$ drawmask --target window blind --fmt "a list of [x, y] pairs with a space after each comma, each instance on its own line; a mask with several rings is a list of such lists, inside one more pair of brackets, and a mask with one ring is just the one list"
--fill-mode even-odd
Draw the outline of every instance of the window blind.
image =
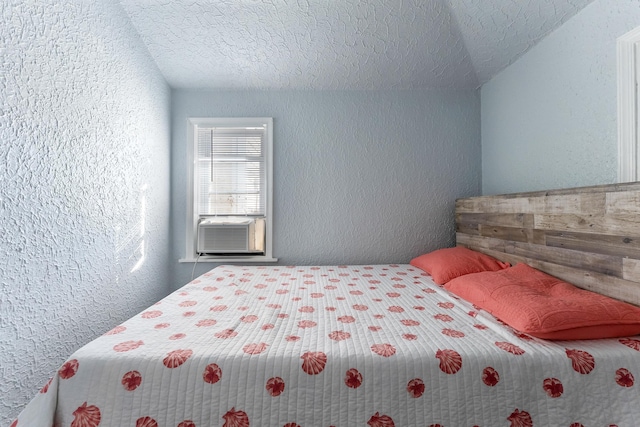
[[198, 126], [196, 134], [197, 142], [197, 186], [198, 198], [197, 207], [199, 215], [239, 215], [264, 216], [266, 193], [265, 155], [266, 126], [258, 127], [204, 127]]

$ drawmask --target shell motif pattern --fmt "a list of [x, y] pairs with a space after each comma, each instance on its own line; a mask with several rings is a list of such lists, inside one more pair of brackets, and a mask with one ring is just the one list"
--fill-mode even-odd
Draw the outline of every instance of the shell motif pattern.
[[495, 345], [503, 350], [515, 355], [521, 355], [525, 353], [525, 350], [514, 344], [507, 342], [495, 342]]
[[298, 322], [298, 327], [301, 328], [312, 328], [316, 326], [317, 326], [317, 322], [309, 320], [302, 320]]
[[259, 354], [265, 351], [268, 346], [268, 344], [261, 342], [262, 343], [258, 343], [248, 344], [243, 347], [243, 351], [247, 354], [254, 355]]
[[61, 368], [58, 370], [58, 374], [61, 379], [68, 379], [74, 376], [78, 370], [79, 366], [79, 363], [77, 359], [71, 359], [63, 364]]
[[421, 323], [417, 321], [412, 319], [404, 319], [400, 322], [405, 326], [419, 326], [420, 324]]
[[442, 330], [442, 334], [446, 335], [453, 338], [461, 338], [465, 337], [465, 334], [462, 332], [457, 330], [446, 328]]
[[101, 418], [101, 414], [99, 408], [93, 405], [87, 405], [87, 402], [85, 402], [73, 412], [74, 419], [71, 424], [71, 427], [96, 427], [100, 424]]
[[113, 347], [113, 350], [117, 352], [125, 352], [137, 349], [138, 348], [143, 345], [144, 345], [144, 342], [140, 340], [134, 341], [136, 340], [129, 340], [131, 341], [126, 341], [118, 344]]
[[500, 380], [500, 378], [499, 374], [494, 368], [490, 367], [487, 367], [483, 369], [482, 376], [482, 380], [484, 384], [490, 387], [497, 385]]
[[[371, 356], [381, 363], [388, 363], [377, 357], [389, 358], [402, 352], [402, 348], [398, 342], [398, 349], [394, 344], [393, 337], [389, 332], [394, 333], [393, 329], [386, 326], [393, 323], [406, 327], [398, 329], [397, 338], [407, 341], [420, 340], [417, 342], [428, 341], [428, 336], [423, 334], [421, 325], [426, 325], [435, 326], [434, 330], [437, 335], [438, 330], [447, 337], [457, 339], [476, 334], [486, 336], [492, 332], [480, 332], [489, 328], [485, 325], [472, 322], [481, 322], [481, 320], [471, 320], [471, 324], [466, 316], [460, 316], [455, 313], [463, 313], [467, 310], [460, 311], [458, 306], [462, 307], [462, 304], [447, 302], [429, 303], [429, 296], [424, 293], [433, 293], [437, 291], [427, 292], [426, 289], [422, 295], [416, 295], [415, 298], [425, 298], [418, 303], [423, 305], [410, 307], [417, 302], [413, 302], [401, 307], [402, 299], [389, 303], [389, 299], [384, 300], [373, 298], [366, 299], [369, 305], [365, 305], [357, 298], [350, 299], [346, 298], [349, 302], [342, 305], [328, 301], [344, 301], [343, 295], [347, 294], [357, 297], [368, 293], [367, 289], [374, 293], [378, 293], [383, 296], [382, 286], [369, 286], [361, 287], [362, 282], [356, 282], [357, 278], [348, 279], [355, 282], [347, 284], [347, 279], [341, 279], [343, 283], [338, 286], [329, 285], [322, 288], [326, 289], [324, 294], [319, 292], [311, 293], [314, 284], [318, 289], [320, 281], [305, 281], [305, 285], [309, 291], [306, 298], [297, 297], [294, 293], [297, 285], [301, 289], [301, 281], [295, 282], [293, 277], [290, 282], [284, 282], [283, 286], [287, 286], [291, 295], [280, 301], [293, 301], [295, 306], [291, 310], [290, 302], [283, 305], [269, 302], [267, 298], [257, 298], [261, 301], [266, 300], [263, 305], [274, 310], [269, 312], [273, 323], [265, 323], [266, 317], [256, 311], [255, 314], [246, 314], [255, 308], [248, 302], [242, 302], [240, 308], [234, 303], [229, 302], [227, 297], [223, 298], [218, 294], [206, 294], [213, 299], [222, 299], [230, 305], [216, 305], [204, 310], [211, 316], [221, 319], [219, 322], [211, 318], [207, 318], [206, 313], [186, 312], [193, 313], [194, 319], [185, 319], [184, 333], [173, 333], [172, 327], [176, 327], [177, 323], [170, 315], [170, 311], [150, 310], [143, 312], [141, 316], [137, 316], [138, 319], [152, 319], [160, 317], [157, 321], [145, 321], [152, 333], [161, 335], [163, 340], [189, 337], [180, 342], [185, 343], [195, 336], [194, 329], [198, 327], [198, 332], [207, 333], [209, 338], [213, 337], [226, 340], [225, 345], [235, 346], [250, 355], [256, 355], [266, 352], [270, 345], [274, 345], [272, 340], [276, 331], [282, 331], [281, 327], [283, 323], [293, 328], [283, 334], [282, 344], [294, 349], [295, 354], [301, 354], [302, 363], [301, 368], [305, 373], [311, 376], [321, 374], [327, 368], [328, 356], [324, 351], [306, 351], [306, 346], [298, 353], [298, 346], [309, 344], [308, 337], [323, 339], [328, 348], [342, 349], [352, 343], [353, 338], [361, 338], [356, 332], [360, 330], [365, 331], [368, 337], [380, 337], [372, 342], [368, 342], [365, 347], [370, 346], [371, 352], [378, 356]], [[95, 400], [92, 406], [86, 401], [74, 411], [71, 427], [100, 427], [101, 423], [105, 424], [107, 410], [103, 403]], [[121, 353], [133, 351], [145, 345], [140, 351], [143, 353], [150, 348], [152, 343], [145, 337], [146, 343], [136, 339], [124, 341], [129, 338], [129, 333], [135, 329], [130, 327], [131, 331], [124, 326], [120, 325], [107, 332], [107, 336], [119, 335], [123, 338], [116, 337], [110, 338], [117, 341], [109, 341], [113, 347], [113, 351]], [[543, 376], [539, 379], [535, 388], [538, 394], [544, 398], [557, 399], [561, 397], [566, 398], [565, 388], [559, 378], [564, 379], [567, 386], [581, 375], [574, 375], [574, 379], [565, 378], [566, 373], [559, 372], [555, 374], [558, 378], [547, 377], [542, 381]], [[347, 369], [342, 379], [343, 384], [339, 384], [343, 393], [349, 393], [353, 397], [365, 392], [363, 372], [367, 375], [368, 384], [372, 384], [377, 380], [375, 371], [371, 373], [365, 369], [362, 373], [355, 368]], [[295, 384], [287, 382], [282, 378], [275, 375], [283, 375], [282, 373], [272, 372], [262, 379], [262, 385], [258, 386], [267, 399], [283, 396], [279, 400], [289, 398], [285, 393], [293, 394], [291, 390], [295, 390]], [[435, 353], [435, 357], [439, 362], [440, 371], [448, 375], [457, 374], [463, 367], [463, 356], [457, 351], [450, 348], [438, 349]], [[400, 379], [399, 388], [400, 394], [406, 399], [423, 399], [431, 383], [425, 384], [422, 378], [412, 378], [420, 373], [415, 374]], [[565, 348], [566, 357], [570, 359], [572, 369], [579, 374], [586, 375], [593, 371], [596, 366], [594, 357], [586, 351], [575, 349]], [[494, 415], [509, 422], [511, 427], [533, 427], [533, 418], [538, 415], [534, 412], [529, 413], [521, 409], [515, 409], [513, 405], [507, 412]], [[143, 377], [144, 372], [140, 367], [140, 372], [134, 369], [122, 374], [126, 369], [119, 373], [120, 377], [114, 378], [115, 382], [121, 382], [119, 390], [122, 394], [123, 389], [127, 392], [142, 391]], [[161, 353], [160, 359], [164, 354], [163, 365], [170, 369], [177, 368], [186, 363], [192, 358], [194, 353], [192, 350], [184, 349], [169, 351], [170, 347]], [[502, 371], [501, 366], [495, 365], [506, 377], [501, 379], [499, 372], [493, 367], [487, 366], [480, 372], [470, 372], [470, 375], [475, 376], [475, 380], [479, 379], [477, 374], [481, 374], [482, 383], [489, 388], [506, 383], [509, 371]], [[248, 408], [244, 407], [247, 412], [232, 408], [222, 415], [224, 427], [249, 427], [249, 415], [254, 416]], [[609, 382], [613, 379], [618, 386], [612, 385], [617, 391], [621, 388], [627, 389], [635, 386], [635, 377], [628, 369], [621, 367], [617, 369], [613, 368], [609, 371]], [[382, 410], [371, 415], [367, 423], [368, 427], [396, 427], [392, 417], [396, 418], [396, 422], [400, 422], [395, 413], [388, 412], [384, 415], [385, 408], [370, 408]], [[215, 387], [221, 387], [222, 373], [222, 363], [218, 361], [221, 365], [208, 361], [203, 364], [210, 363], [201, 371], [203, 382], [207, 384], [219, 384]], [[57, 373], [61, 380], [66, 380], [72, 378], [76, 375], [84, 359], [71, 359], [64, 363]], [[165, 420], [158, 418], [158, 414], [150, 412], [141, 412], [149, 415], [136, 419], [135, 427], [157, 427], [164, 424]], [[494, 343], [500, 349], [510, 354], [503, 358], [514, 359], [511, 355], [518, 356], [525, 354], [524, 349], [510, 342], [500, 341]], [[640, 339], [628, 338], [622, 338], [614, 340], [628, 348], [621, 350], [632, 356], [634, 351], [640, 352]], [[512, 330], [511, 337], [523, 347], [533, 349], [537, 344], [530, 336]], [[320, 313], [320, 317], [329, 315], [333, 324], [337, 321], [339, 326], [325, 329], [323, 323], [318, 324], [318, 318], [313, 317], [316, 321], [305, 319], [304, 313]], [[221, 320], [231, 313], [243, 313], [236, 316], [235, 320], [241, 322], [237, 328], [242, 334], [236, 341], [229, 340], [240, 335], [233, 329], [221, 329], [222, 323], [230, 325], [225, 327], [232, 327], [233, 323], [227, 323]], [[180, 421], [177, 427], [196, 427], [195, 422], [200, 422], [197, 418], [188, 419], [196, 416], [186, 413], [170, 425], [174, 426]], [[395, 287], [398, 291], [386, 296], [393, 298], [404, 296], [411, 298], [416, 291], [408, 289], [405, 291], [406, 286], [398, 283]], [[250, 327], [265, 335], [257, 335], [265, 338], [256, 338], [241, 342], [242, 336], [249, 336]], [[308, 296], [312, 298], [325, 299], [325, 304], [321, 303], [314, 307], [300, 305], [305, 304], [310, 304]], [[449, 343], [442, 346], [457, 347], [458, 342], [462, 343], [466, 340], [454, 341], [439, 335], [439, 339]], [[367, 320], [372, 318], [379, 320], [384, 319], [388, 322], [382, 321], [378, 323], [385, 327], [376, 326], [369, 326]], [[176, 305], [182, 307], [191, 307], [197, 305], [195, 301], [189, 300]], [[51, 378], [39, 392], [47, 393], [52, 380]], [[208, 287], [207, 292], [216, 292], [223, 289], [223, 283], [219, 289], [215, 287]], [[497, 387], [493, 390], [485, 389], [486, 393], [501, 393], [501, 388]], [[194, 359], [190, 366], [186, 366], [182, 369], [187, 371], [191, 368], [198, 366]], [[289, 422], [282, 427], [302, 427], [294, 422]], [[472, 365], [470, 357], [466, 362], [466, 369], [471, 370]], [[439, 424], [427, 424], [431, 427], [445, 427]], [[573, 423], [570, 427], [581, 427], [581, 423]], [[571, 372], [565, 359], [565, 371]], [[240, 407], [240, 402], [231, 402], [224, 410], [234, 403]], [[151, 381], [150, 377], [144, 376], [145, 383]], [[292, 331], [296, 331], [298, 335], [286, 335]], [[381, 282], [371, 280], [371, 284], [377, 285]], [[214, 316], [211, 312], [226, 312]], [[245, 293], [236, 291], [234, 295], [241, 295]], [[430, 362], [435, 370], [433, 357]], [[17, 419], [11, 427], [17, 427]], [[605, 373], [604, 363], [600, 369]], [[516, 337], [527, 342], [516, 341]], [[182, 321], [183, 312], [178, 314]], [[464, 347], [457, 348], [466, 355], [463, 351]], [[409, 396], [403, 394], [403, 387]], [[74, 407], [84, 400], [84, 398], [75, 404]], [[353, 288], [357, 286], [365, 292]], [[136, 396], [132, 392], [126, 396]], [[269, 279], [263, 279], [267, 282], [274, 281]], [[350, 292], [346, 286], [352, 286]], [[403, 315], [394, 315], [397, 313], [406, 313]], [[216, 426], [222, 423], [214, 421]], [[218, 345], [223, 344], [219, 341], [215, 341]], [[360, 414], [369, 416], [373, 410], [367, 414]], [[267, 291], [272, 294], [273, 289]], [[491, 344], [495, 340], [492, 340], [487, 344]], [[196, 299], [195, 295], [189, 298]], [[605, 424], [610, 427], [614, 424]], [[451, 315], [443, 313], [448, 311]], [[621, 392], [634, 392], [625, 390]], [[510, 339], [505, 334], [505, 339]], [[298, 301], [306, 301], [299, 304]], [[417, 314], [415, 310], [422, 312]], [[158, 321], [163, 322], [155, 325]], [[373, 321], [374, 325], [379, 322]], [[265, 286], [255, 288], [261, 289]], [[328, 370], [324, 377], [330, 372]], [[194, 350], [199, 351], [195, 346]], [[208, 391], [214, 388], [207, 388]], [[233, 284], [229, 286], [239, 286]], [[291, 320], [281, 320], [287, 318]], [[95, 405], [100, 405], [100, 409]], [[344, 293], [340, 294], [341, 289]], [[447, 328], [442, 329], [445, 325]], [[87, 369], [86, 365], [83, 370]], [[560, 398], [557, 402], [562, 401]], [[259, 358], [251, 358], [255, 360]], [[196, 371], [196, 379], [198, 374]], [[415, 319], [410, 318], [415, 316]]]
[[624, 345], [632, 349], [640, 352], [640, 340], [629, 338], [621, 338], [623, 339], [619, 339], [619, 342]]
[[323, 352], [320, 351], [316, 352], [308, 352], [304, 353], [301, 357], [303, 360], [302, 366], [302, 370], [306, 373], [310, 375], [317, 375], [323, 371], [327, 362], [327, 355]]
[[339, 316], [337, 320], [343, 323], [351, 323], [355, 322], [356, 319], [353, 316], [347, 315], [343, 316]]
[[348, 339], [352, 336], [349, 332], [341, 331], [334, 331], [330, 333], [329, 332], [328, 337], [331, 339], [335, 341], [340, 341]]
[[356, 388], [360, 387], [363, 381], [363, 377], [361, 373], [355, 368], [351, 368], [346, 372], [344, 380], [346, 386], [350, 388], [356, 389]]
[[186, 362], [192, 355], [193, 351], [188, 349], [184, 350], [180, 349], [181, 350], [176, 350], [172, 351], [163, 359], [163, 363], [166, 367], [171, 369], [176, 368], [180, 366]]
[[199, 320], [196, 324], [197, 327], [205, 327], [212, 326], [216, 325], [217, 321], [214, 319], [201, 319], [203, 320]]
[[393, 345], [386, 343], [382, 344], [375, 344], [371, 346], [371, 350], [375, 353], [383, 357], [390, 357], [396, 354], [396, 349]]
[[159, 317], [163, 315], [163, 312], [158, 310], [154, 310], [150, 311], [147, 311], [141, 314], [141, 317], [145, 319], [151, 319]]
[[245, 412], [240, 410], [236, 411], [234, 406], [223, 415], [224, 422], [223, 427], [249, 427], [249, 420], [248, 416]]
[[621, 368], [617, 370], [616, 369], [615, 378], [616, 383], [622, 387], [632, 387], [634, 384], [634, 377], [630, 371], [624, 368]]
[[124, 332], [126, 329], [126, 327], [125, 327], [121, 325], [115, 327], [109, 331], [104, 334], [106, 335], [115, 335]]
[[377, 411], [369, 420], [367, 423], [370, 427], [396, 427], [392, 418], [386, 415], [381, 415]]
[[549, 397], [554, 398], [560, 397], [564, 393], [564, 389], [561, 381], [555, 378], [546, 378], [543, 382], [543, 388]]
[[282, 378], [278, 377], [273, 377], [268, 380], [265, 387], [268, 392], [272, 397], [276, 397], [280, 395], [284, 392], [285, 387], [285, 383]]
[[139, 371], [130, 371], [124, 374], [121, 380], [121, 383], [125, 390], [129, 391], [133, 391], [141, 385], [142, 381], [142, 377]]
[[433, 316], [436, 319], [443, 322], [451, 322], [454, 320], [451, 316], [447, 314], [440, 313]]
[[447, 374], [454, 374], [458, 372], [462, 367], [462, 358], [460, 354], [454, 350], [447, 349], [443, 350], [439, 349], [436, 353], [435, 357], [440, 360], [439, 367], [441, 371]]
[[528, 412], [522, 411], [515, 409], [515, 411], [506, 419], [511, 422], [510, 427], [533, 427], [533, 422], [531, 417]]
[[203, 378], [204, 382], [210, 384], [214, 384], [221, 380], [222, 375], [222, 371], [220, 367], [214, 363], [210, 363], [212, 364], [207, 365], [203, 373]]
[[221, 339], [227, 339], [236, 337], [238, 334], [235, 330], [231, 329], [228, 329], [221, 331], [214, 334], [215, 337]]
[[417, 378], [415, 379], [410, 380], [407, 386], [407, 391], [411, 397], [416, 398], [417, 398], [421, 397], [424, 393], [425, 389], [425, 385], [422, 379]]
[[588, 374], [595, 369], [595, 360], [592, 355], [585, 351], [573, 349], [565, 349], [566, 354], [568, 358], [572, 360], [572, 368], [577, 372], [581, 374]]
[[136, 421], [136, 427], [158, 427], [158, 424], [156, 420], [148, 416], [143, 417], [139, 418]]

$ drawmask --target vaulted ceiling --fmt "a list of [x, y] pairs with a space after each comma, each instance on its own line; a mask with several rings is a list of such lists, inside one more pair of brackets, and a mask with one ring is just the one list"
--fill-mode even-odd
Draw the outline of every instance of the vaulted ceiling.
[[176, 88], [236, 89], [307, 89], [311, 90], [378, 89], [473, 88], [486, 82], [593, 0], [119, 0], [169, 84]]

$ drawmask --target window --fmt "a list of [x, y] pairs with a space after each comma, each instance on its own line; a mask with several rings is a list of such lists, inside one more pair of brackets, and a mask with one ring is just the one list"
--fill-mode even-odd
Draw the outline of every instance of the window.
[[272, 118], [190, 118], [188, 125], [188, 194], [186, 244], [186, 258], [182, 261], [206, 260], [220, 262], [237, 261], [276, 262], [272, 257]]

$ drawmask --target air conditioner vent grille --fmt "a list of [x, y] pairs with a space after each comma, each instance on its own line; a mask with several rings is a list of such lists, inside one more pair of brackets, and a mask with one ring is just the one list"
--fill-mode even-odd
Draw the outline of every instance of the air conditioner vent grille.
[[258, 219], [249, 220], [244, 224], [240, 224], [239, 221], [228, 221], [216, 220], [203, 221], [198, 224], [198, 229], [197, 252], [201, 254], [252, 253], [263, 253], [264, 249], [264, 218], [256, 218]]
[[234, 227], [219, 227], [217, 228], [204, 228], [203, 239], [204, 248], [210, 248], [215, 251], [217, 250], [230, 251], [247, 251], [247, 227], [242, 227], [238, 228]]

